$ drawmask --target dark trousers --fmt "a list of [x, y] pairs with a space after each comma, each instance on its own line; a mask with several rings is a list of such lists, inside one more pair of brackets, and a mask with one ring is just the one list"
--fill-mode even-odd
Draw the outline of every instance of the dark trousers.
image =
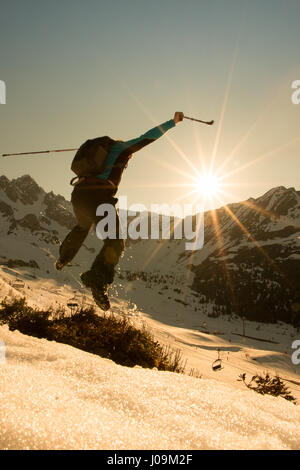
[[106, 216], [96, 216], [97, 207], [101, 204], [108, 203], [112, 205], [114, 209], [116, 217], [116, 239], [108, 238], [103, 240], [103, 246], [99, 253], [96, 257], [88, 273], [94, 278], [96, 285], [107, 285], [113, 282], [115, 272], [115, 268], [124, 250], [125, 244], [124, 239], [119, 239], [119, 217], [115, 205], [118, 200], [114, 197], [111, 189], [103, 189], [98, 185], [76, 185], [71, 196], [71, 200], [76, 218], [78, 223], [67, 236], [60, 247], [60, 261], [64, 264], [69, 263], [75, 256], [81, 247], [91, 228]]

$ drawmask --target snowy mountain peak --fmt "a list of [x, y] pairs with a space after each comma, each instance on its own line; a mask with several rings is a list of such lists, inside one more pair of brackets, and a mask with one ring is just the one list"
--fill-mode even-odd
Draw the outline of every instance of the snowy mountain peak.
[[10, 180], [5, 176], [0, 176], [0, 188], [12, 202], [21, 201], [24, 205], [32, 204], [38, 200], [40, 194], [44, 193], [44, 191], [35, 181], [30, 175], [24, 175], [18, 178]]
[[299, 191], [296, 191], [294, 187], [286, 188], [284, 186], [280, 186], [270, 190], [262, 196], [257, 199], [256, 203], [265, 209], [272, 211], [276, 214], [280, 216], [287, 215], [285, 216], [291, 215], [294, 219], [294, 214], [289, 214], [295, 212], [296, 208], [299, 214], [300, 204], [300, 196]]

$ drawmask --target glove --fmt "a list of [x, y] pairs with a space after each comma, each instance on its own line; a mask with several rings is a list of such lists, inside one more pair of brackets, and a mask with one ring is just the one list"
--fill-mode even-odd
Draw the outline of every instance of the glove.
[[174, 116], [173, 120], [174, 119], [175, 124], [176, 124], [181, 121], [182, 121], [184, 117], [184, 113], [182, 112], [175, 112]]

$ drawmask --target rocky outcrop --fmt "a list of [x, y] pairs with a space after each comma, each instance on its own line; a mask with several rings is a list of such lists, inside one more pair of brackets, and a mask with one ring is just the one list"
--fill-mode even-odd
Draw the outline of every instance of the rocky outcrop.
[[32, 232], [40, 230], [43, 230], [42, 226], [41, 226], [37, 217], [35, 214], [30, 213], [26, 215], [22, 218], [23, 219], [17, 221], [18, 225], [19, 225], [24, 228], [27, 228]]
[[38, 200], [40, 194], [44, 192], [37, 184], [34, 180], [30, 175], [24, 175], [16, 179], [10, 180], [7, 177], [3, 176], [0, 177], [0, 189], [2, 189], [8, 198], [13, 202], [21, 201], [25, 205], [32, 204]]
[[12, 207], [3, 201], [0, 200], [0, 212], [3, 216], [8, 217], [12, 217], [14, 213]]
[[66, 206], [66, 200], [60, 195], [55, 195], [52, 191], [51, 193], [46, 194], [43, 201], [46, 207], [44, 212], [46, 217], [55, 221], [59, 224], [71, 230], [76, 224], [76, 220], [74, 216], [69, 211]]

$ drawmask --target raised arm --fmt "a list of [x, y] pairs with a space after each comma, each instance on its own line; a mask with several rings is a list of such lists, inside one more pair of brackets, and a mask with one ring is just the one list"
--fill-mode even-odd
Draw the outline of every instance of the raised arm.
[[[112, 175], [116, 173], [118, 167], [118, 171], [121, 175], [121, 169], [125, 167], [131, 154], [133, 154], [147, 145], [155, 141], [170, 129], [174, 127], [178, 122], [182, 121], [184, 116], [182, 112], [175, 112], [174, 118], [154, 128], [137, 138], [129, 140], [125, 142], [119, 141], [112, 145], [106, 160], [104, 172], [96, 176], [106, 179], [112, 178]], [[120, 175], [118, 175], [118, 176], [120, 180]]]
[[173, 119], [169, 120], [162, 124], [151, 129], [147, 132], [139, 137], [122, 143], [123, 150], [128, 149], [130, 154], [136, 152], [142, 148], [158, 139], [166, 133], [170, 129], [174, 127], [179, 122], [183, 120], [183, 112], [176, 112]]

